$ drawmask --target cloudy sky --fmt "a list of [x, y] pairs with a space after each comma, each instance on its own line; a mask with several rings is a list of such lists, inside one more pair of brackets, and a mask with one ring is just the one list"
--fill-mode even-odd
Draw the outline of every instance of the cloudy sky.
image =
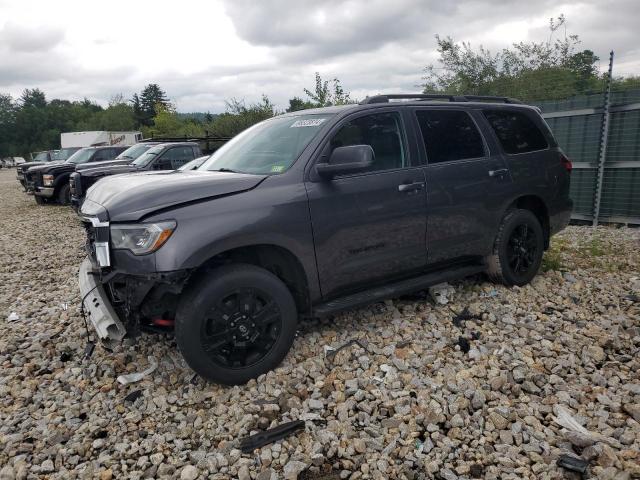
[[436, 60], [434, 34], [447, 35], [495, 50], [514, 42], [547, 38], [549, 18], [565, 13], [568, 33], [579, 33], [584, 47], [594, 50], [601, 58], [601, 68], [605, 69], [609, 50], [616, 50], [616, 74], [640, 74], [639, 0], [588, 0], [562, 3], [555, 0], [326, 0], [200, 0], [112, 0], [108, 2], [65, 0], [0, 0], [0, 91], [17, 97], [24, 88], [40, 87], [49, 98], [80, 99], [86, 96], [104, 105], [117, 92], [128, 98], [149, 82], [159, 83], [180, 111], [223, 111], [225, 98], [242, 98], [252, 102], [266, 93], [282, 110], [293, 95], [304, 97], [303, 88], [312, 86], [315, 70], [327, 78], [338, 77], [355, 99], [379, 92], [417, 91], [423, 67]]

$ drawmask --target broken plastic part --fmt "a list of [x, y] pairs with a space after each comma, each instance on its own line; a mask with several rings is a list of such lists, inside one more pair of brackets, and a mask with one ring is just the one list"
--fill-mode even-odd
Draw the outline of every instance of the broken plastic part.
[[16, 312], [12, 312], [8, 315], [7, 320], [8, 321], [15, 321], [19, 320], [20, 317], [19, 316]]
[[142, 390], [135, 390], [131, 392], [124, 398], [124, 402], [129, 402], [133, 403], [134, 402], [143, 395], [143, 394]]
[[598, 442], [606, 443], [617, 448], [621, 448], [621, 443], [614, 439], [598, 433], [591, 432], [581, 425], [576, 420], [562, 404], [556, 404], [553, 408], [555, 415], [551, 418], [559, 425], [593, 443]]
[[148, 368], [140, 372], [130, 373], [132, 374], [121, 375], [117, 377], [117, 381], [121, 384], [124, 385], [137, 382], [141, 380], [145, 377], [151, 374], [157, 367], [157, 362], [153, 356], [149, 356], [148, 358], [150, 365]]
[[573, 471], [581, 473], [585, 473], [588, 467], [588, 462], [581, 458], [570, 455], [564, 454], [558, 458], [557, 463], [560, 467]]
[[285, 423], [268, 430], [244, 438], [240, 440], [240, 448], [243, 453], [249, 453], [256, 449], [279, 440], [296, 432], [304, 428], [305, 424], [303, 420], [298, 420], [286, 423]]
[[448, 283], [444, 282], [444, 283], [439, 284], [429, 287], [429, 293], [433, 299], [437, 304], [446, 305], [449, 301], [447, 295], [456, 291]]
[[342, 350], [354, 344], [359, 346], [364, 350], [368, 351], [367, 346], [357, 339], [352, 339], [338, 348], [334, 349], [330, 346], [328, 350], [325, 346], [325, 358], [329, 359], [333, 363], [335, 356]]

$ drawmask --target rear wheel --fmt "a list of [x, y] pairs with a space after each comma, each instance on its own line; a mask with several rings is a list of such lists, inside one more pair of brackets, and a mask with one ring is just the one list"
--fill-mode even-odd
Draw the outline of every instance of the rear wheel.
[[544, 251], [544, 240], [543, 231], [539, 221], [533, 213], [527, 210], [515, 209], [507, 212], [502, 221], [495, 241], [493, 254], [486, 258], [487, 273], [491, 279], [509, 286], [515, 285], [521, 286], [530, 282], [538, 272]]
[[68, 183], [64, 183], [66, 184], [62, 185], [58, 193], [58, 202], [62, 205], [66, 205], [70, 204], [71, 197], [70, 196], [70, 186]]
[[202, 377], [215, 382], [231, 385], [244, 383], [276, 367], [285, 357], [293, 342], [297, 326], [297, 309], [291, 293], [281, 280], [267, 270], [252, 265], [238, 264], [221, 267], [200, 278], [196, 285], [181, 298], [176, 315], [175, 333], [178, 346], [189, 366]]

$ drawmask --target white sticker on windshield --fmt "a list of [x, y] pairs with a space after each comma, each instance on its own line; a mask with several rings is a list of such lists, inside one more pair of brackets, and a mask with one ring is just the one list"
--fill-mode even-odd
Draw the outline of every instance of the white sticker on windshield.
[[315, 127], [321, 125], [326, 119], [327, 118], [322, 118], [320, 119], [297, 120], [289, 127], [292, 128], [311, 127]]

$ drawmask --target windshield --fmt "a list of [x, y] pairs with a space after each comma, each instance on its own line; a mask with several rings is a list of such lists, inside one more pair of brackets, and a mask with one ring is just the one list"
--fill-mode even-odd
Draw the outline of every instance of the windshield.
[[318, 115], [307, 114], [297, 116], [277, 117], [257, 124], [239, 134], [215, 152], [199, 170], [220, 171], [230, 171], [255, 174], [275, 174], [285, 172], [293, 163], [330, 116], [326, 114]]
[[53, 156], [54, 160], [59, 161], [64, 161], [66, 160], [76, 152], [80, 149], [78, 148], [64, 148], [53, 152]]
[[78, 164], [85, 163], [89, 161], [96, 149], [90, 148], [85, 148], [79, 150], [67, 159], [67, 163], [71, 163]]
[[37, 154], [33, 159], [34, 162], [45, 162], [49, 161], [49, 159], [48, 152], [41, 152]]
[[130, 147], [121, 153], [116, 157], [116, 160], [129, 159], [136, 159], [152, 147], [152, 145], [144, 144], [138, 144]]
[[144, 153], [136, 158], [137, 159], [131, 163], [139, 167], [144, 167], [152, 161], [157, 155], [163, 151], [164, 147], [162, 145], [158, 145], [148, 149], [145, 153]]

